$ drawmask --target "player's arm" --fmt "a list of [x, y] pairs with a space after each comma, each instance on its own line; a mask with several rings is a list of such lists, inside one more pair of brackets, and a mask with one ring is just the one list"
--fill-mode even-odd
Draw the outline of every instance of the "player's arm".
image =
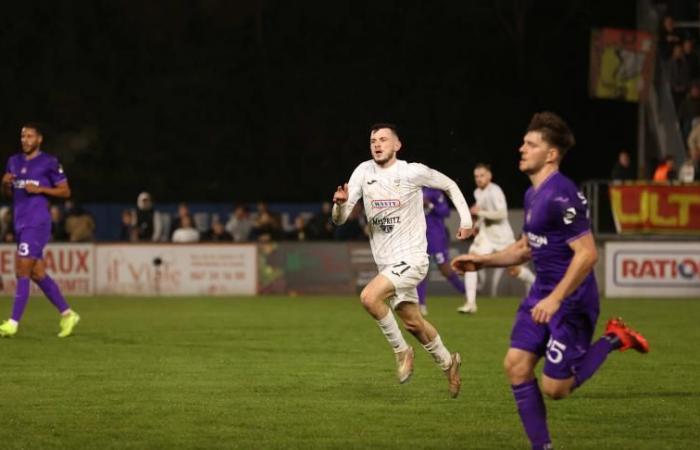
[[359, 166], [353, 173], [348, 183], [338, 187], [333, 197], [333, 207], [331, 217], [334, 224], [339, 225], [344, 224], [352, 211], [355, 205], [362, 195], [362, 175]]
[[569, 246], [574, 253], [574, 255], [564, 276], [560, 282], [555, 288], [550, 295], [554, 297], [561, 302], [578, 288], [584, 280], [593, 269], [598, 260], [598, 256], [593, 235], [589, 232], [575, 240], [570, 242]]
[[456, 236], [460, 239], [465, 239], [473, 234], [473, 225], [468, 204], [456, 183], [451, 179], [437, 170], [431, 169], [421, 164], [412, 164], [415, 167], [416, 183], [420, 185], [439, 189], [445, 192], [452, 202], [459, 213], [460, 219], [460, 228]]
[[52, 187], [43, 186], [39, 186], [31, 184], [27, 184], [25, 188], [28, 193], [37, 194], [41, 194], [50, 196], [58, 198], [66, 199], [70, 198], [71, 192], [70, 188], [67, 181], [63, 181]]
[[507, 247], [501, 251], [485, 255], [471, 254], [465, 254], [457, 256], [451, 261], [451, 265], [455, 271], [462, 273], [466, 271], [474, 271], [482, 268], [495, 267], [508, 267], [525, 263], [531, 259], [531, 251], [526, 237], [525, 236]]

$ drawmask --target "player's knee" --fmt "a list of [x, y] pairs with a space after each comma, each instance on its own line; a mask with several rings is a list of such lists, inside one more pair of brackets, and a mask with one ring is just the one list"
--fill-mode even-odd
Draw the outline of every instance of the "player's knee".
[[372, 292], [366, 288], [364, 289], [363, 289], [360, 295], [360, 300], [363, 306], [367, 309], [369, 309], [373, 307], [377, 300], [376, 296], [372, 294]]
[[542, 392], [548, 397], [553, 400], [560, 400], [568, 397], [570, 393], [570, 389], [566, 386], [554, 384], [543, 382], [542, 387]]
[[529, 365], [507, 355], [504, 360], [503, 367], [506, 374], [513, 384], [518, 384], [530, 379], [534, 376], [531, 368]]
[[412, 334], [415, 334], [419, 332], [423, 329], [423, 321], [421, 317], [416, 317], [414, 318], [402, 318], [406, 331]]

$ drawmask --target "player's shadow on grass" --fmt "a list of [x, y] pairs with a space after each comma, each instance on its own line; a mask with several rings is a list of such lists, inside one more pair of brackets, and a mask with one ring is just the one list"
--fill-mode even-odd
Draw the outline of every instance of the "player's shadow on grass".
[[671, 391], [661, 392], [657, 391], [653, 392], [637, 391], [622, 393], [623, 392], [610, 393], [593, 393], [576, 395], [576, 398], [583, 399], [591, 399], [595, 400], [602, 399], [622, 399], [645, 398], [675, 398], [696, 397], [700, 397], [700, 391], [691, 392], [687, 391]]

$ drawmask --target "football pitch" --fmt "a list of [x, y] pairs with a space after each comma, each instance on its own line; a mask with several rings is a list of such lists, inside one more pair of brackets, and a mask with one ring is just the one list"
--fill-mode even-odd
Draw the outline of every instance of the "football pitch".
[[[172, 449], [176, 448], [305, 449], [529, 449], [501, 365], [518, 299], [511, 298], [481, 299], [477, 316], [456, 315], [457, 298], [430, 298], [428, 319], [437, 326], [449, 350], [462, 352], [462, 392], [457, 400], [448, 398], [446, 378], [417, 343], [415, 374], [409, 384], [399, 385], [395, 380], [393, 354], [377, 327], [353, 297], [168, 298], [129, 298], [101, 297], [72, 299], [72, 305], [83, 317], [74, 337], [58, 340], [58, 316], [45, 299], [33, 295], [17, 337], [0, 340], [1, 399], [0, 438], [4, 449]], [[613, 352], [600, 372], [568, 400], [547, 402], [551, 432], [556, 449], [696, 449], [700, 443], [700, 300], [610, 300], [603, 300], [599, 331], [608, 316], [620, 315], [646, 335], [652, 348], [648, 355]], [[0, 299], [0, 316], [9, 315], [11, 299]]]

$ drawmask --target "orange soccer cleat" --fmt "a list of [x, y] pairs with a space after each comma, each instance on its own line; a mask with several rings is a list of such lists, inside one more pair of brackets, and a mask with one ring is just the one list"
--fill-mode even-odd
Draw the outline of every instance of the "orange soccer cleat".
[[634, 349], [641, 353], [648, 353], [650, 349], [648, 342], [640, 333], [626, 325], [620, 317], [609, 319], [604, 334], [613, 334], [619, 339], [622, 345], [618, 350], [623, 351], [630, 349]]

